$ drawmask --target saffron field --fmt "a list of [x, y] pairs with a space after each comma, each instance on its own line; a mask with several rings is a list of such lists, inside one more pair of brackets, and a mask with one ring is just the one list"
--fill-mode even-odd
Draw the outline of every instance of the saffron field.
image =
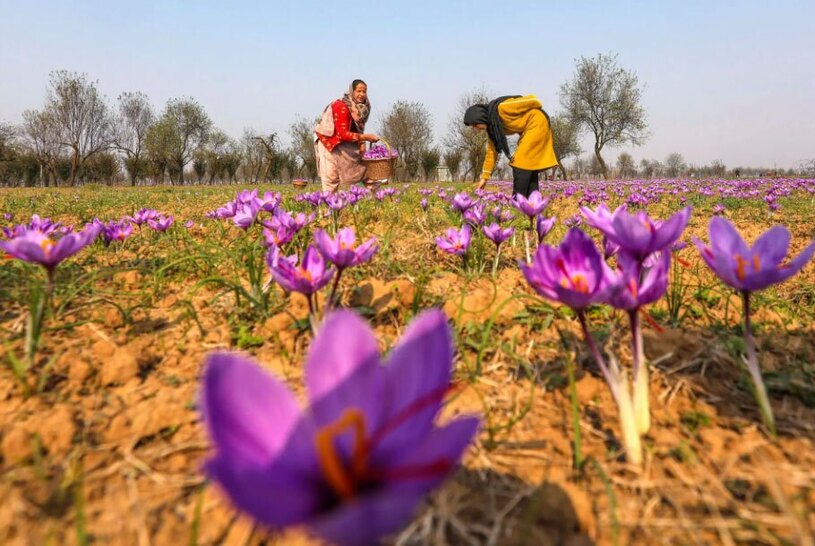
[[512, 200], [507, 183], [490, 184], [483, 193], [463, 184], [398, 184], [331, 195], [279, 186], [96, 187], [0, 190], [0, 329], [0, 543], [9, 545], [288, 544], [515, 544], [572, 546], [590, 544], [812, 544], [815, 525], [815, 267], [810, 262], [815, 234], [815, 179], [548, 182], [530, 200]]

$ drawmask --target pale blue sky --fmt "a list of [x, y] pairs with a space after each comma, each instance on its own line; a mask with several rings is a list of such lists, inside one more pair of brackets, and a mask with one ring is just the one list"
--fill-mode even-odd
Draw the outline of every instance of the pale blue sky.
[[[483, 84], [493, 95], [537, 93], [550, 113], [559, 111], [558, 86], [572, 76], [575, 57], [618, 52], [620, 64], [636, 71], [645, 87], [644, 98], [652, 135], [645, 145], [631, 151], [637, 161], [644, 157], [661, 159], [676, 150], [698, 165], [718, 159], [733, 167], [738, 164], [790, 167], [815, 154], [815, 1], [687, 0], [681, 2], [633, 1], [431, 1], [396, 2], [126, 1], [0, 0], [0, 120], [18, 123], [23, 110], [42, 107], [50, 70], [65, 69], [88, 73], [112, 102], [120, 92], [140, 90], [148, 94], [158, 110], [169, 97], [192, 96], [204, 105], [216, 125], [237, 138], [245, 127], [284, 133], [297, 114], [313, 117], [357, 76], [368, 81], [375, 131], [381, 114], [398, 99], [423, 102], [433, 114], [437, 142], [443, 136], [459, 95]], [[621, 149], [604, 154], [613, 162]]]

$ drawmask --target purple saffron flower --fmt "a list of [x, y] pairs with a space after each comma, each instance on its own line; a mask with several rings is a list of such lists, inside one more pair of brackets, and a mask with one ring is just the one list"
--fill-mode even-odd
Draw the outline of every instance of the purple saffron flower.
[[511, 227], [507, 228], [502, 228], [498, 223], [492, 223], [491, 225], [482, 227], [482, 230], [485, 236], [493, 242], [498, 247], [502, 243], [509, 239], [514, 234], [514, 228]]
[[437, 246], [445, 252], [461, 256], [465, 254], [469, 247], [471, 240], [472, 233], [469, 225], [466, 224], [459, 230], [453, 227], [447, 229], [444, 236], [438, 237], [436, 239]]
[[624, 210], [619, 210], [614, 213], [610, 225], [604, 223], [595, 226], [606, 235], [610, 241], [618, 245], [637, 259], [642, 260], [654, 252], [668, 248], [681, 236], [690, 218], [691, 207], [686, 207], [664, 222], [654, 222], [645, 212], [640, 211], [633, 215]]
[[451, 208], [460, 212], [463, 213], [475, 205], [476, 201], [473, 201], [469, 194], [465, 192], [461, 192], [454, 196], [451, 202]]
[[605, 204], [600, 204], [595, 211], [585, 206], [580, 208], [580, 210], [584, 216], [587, 224], [605, 233], [606, 232], [612, 229], [613, 218], [622, 211], [626, 211], [626, 205], [621, 205], [612, 213]]
[[485, 223], [487, 218], [484, 207], [483, 205], [475, 205], [464, 211], [463, 216], [464, 220], [475, 228], [481, 226]]
[[712, 211], [714, 215], [720, 215], [724, 214], [725, 210], [726, 210], [723, 204], [719, 203], [718, 203], [714, 206], [713, 211]]
[[146, 223], [150, 220], [154, 220], [158, 218], [159, 214], [157, 210], [143, 208], [138, 211], [130, 218], [133, 223], [140, 227], [142, 224]]
[[593, 304], [604, 302], [611, 273], [598, 251], [592, 239], [581, 230], [572, 228], [557, 249], [544, 244], [539, 246], [530, 264], [521, 263], [520, 267], [527, 280], [535, 291], [546, 298], [560, 302], [576, 310], [581, 310]]
[[531, 219], [540, 214], [541, 214], [548, 204], [548, 199], [542, 197], [539, 191], [535, 191], [530, 194], [529, 198], [524, 197], [523, 195], [517, 194], [514, 197], [513, 205], [520, 211]]
[[729, 221], [717, 216], [711, 219], [709, 226], [710, 247], [694, 237], [693, 240], [706, 263], [723, 282], [740, 291], [754, 292], [784, 281], [802, 269], [815, 253], [815, 241], [806, 247], [800, 254], [786, 264], [781, 263], [787, 255], [790, 239], [790, 232], [784, 226], [776, 226], [768, 230], [757, 239], [753, 246], [749, 247]]
[[13, 213], [10, 213], [8, 212], [3, 214], [4, 220], [9, 221], [11, 221], [13, 218]]
[[624, 310], [633, 310], [656, 301], [662, 297], [667, 289], [671, 254], [666, 252], [655, 253], [654, 266], [643, 269], [637, 259], [624, 252], [618, 258], [618, 263], [620, 270], [615, 279], [612, 280], [609, 292], [608, 303], [616, 308]]
[[269, 191], [264, 193], [263, 197], [258, 199], [258, 203], [261, 209], [268, 212], [272, 212], [278, 207], [281, 202], [282, 198], [280, 192], [273, 193]]
[[556, 222], [556, 217], [544, 218], [543, 215], [538, 215], [536, 218], [535, 228], [538, 236], [538, 240], [539, 244], [541, 243], [547, 234], [551, 231], [554, 226]]
[[0, 249], [15, 258], [31, 263], [42, 265], [51, 275], [58, 264], [94, 241], [99, 234], [99, 230], [94, 226], [90, 226], [79, 232], [70, 233], [57, 240], [52, 239], [40, 231], [32, 230], [6, 241], [0, 241]]
[[279, 225], [276, 230], [264, 227], [263, 232], [264, 238], [267, 246], [282, 246], [292, 241], [295, 234], [291, 229], [284, 225]]
[[113, 220], [106, 224], [104, 224], [101, 232], [105, 246], [107, 246], [114, 241], [123, 241], [132, 235], [133, 229], [133, 225], [126, 220], [118, 221]]
[[168, 230], [174, 222], [174, 218], [172, 214], [167, 216], [160, 216], [155, 219], [148, 220], [148, 224], [153, 230], [163, 232]]
[[279, 260], [275, 267], [271, 267], [272, 278], [287, 291], [303, 293], [308, 296], [324, 287], [331, 279], [336, 271], [332, 268], [327, 268], [324, 260], [315, 247], [309, 246], [303, 256], [300, 265], [295, 265], [287, 260]]
[[603, 254], [605, 261], [616, 255], [620, 251], [620, 246], [613, 242], [609, 240], [607, 236], [603, 235]]
[[304, 369], [309, 408], [302, 409], [295, 394], [248, 357], [226, 353], [211, 354], [206, 361], [201, 399], [204, 422], [214, 447], [214, 456], [206, 465], [206, 473], [224, 490], [236, 507], [264, 525], [277, 529], [304, 524], [310, 532], [338, 546], [360, 546], [378, 543], [381, 538], [393, 533], [408, 521], [423, 498], [442, 483], [456, 466], [475, 435], [480, 421], [474, 417], [462, 417], [438, 427], [434, 423], [450, 384], [453, 359], [452, 335], [444, 315], [436, 310], [423, 313], [411, 324], [383, 367], [372, 330], [352, 312], [340, 311], [329, 315], [312, 343]]
[[190, 229], [194, 226], [194, 222], [193, 220], [189, 220], [184, 223], [184, 227], [188, 229]]
[[232, 218], [234, 224], [245, 231], [254, 223], [260, 209], [258, 207], [254, 202], [248, 202], [250, 203], [243, 204], [238, 207], [235, 214]]
[[339, 230], [335, 238], [330, 238], [324, 230], [318, 230], [313, 234], [318, 249], [325, 259], [331, 262], [340, 270], [367, 262], [378, 249], [376, 237], [372, 237], [357, 247], [354, 228], [349, 227]]
[[428, 201], [426, 198], [422, 198], [420, 202], [420, 206], [424, 212], [425, 211], [426, 211], [428, 207]]

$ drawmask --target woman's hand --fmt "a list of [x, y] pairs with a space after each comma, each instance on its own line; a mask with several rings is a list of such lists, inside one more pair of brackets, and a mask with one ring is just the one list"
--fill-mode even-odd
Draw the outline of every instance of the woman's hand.
[[484, 179], [476, 183], [476, 189], [479, 190], [483, 189], [486, 185], [488, 181], [487, 179]]
[[376, 142], [380, 140], [378, 136], [374, 134], [363, 134], [360, 138], [361, 141]]

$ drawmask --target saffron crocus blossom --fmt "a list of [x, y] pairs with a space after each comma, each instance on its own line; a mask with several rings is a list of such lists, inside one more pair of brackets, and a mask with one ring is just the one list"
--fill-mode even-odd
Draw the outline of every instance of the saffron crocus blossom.
[[460, 212], [463, 213], [475, 205], [476, 201], [471, 198], [469, 194], [463, 192], [455, 195], [451, 201], [451, 208]]
[[174, 218], [172, 214], [167, 216], [159, 216], [158, 218], [149, 220], [147, 222], [150, 227], [156, 231], [162, 232], [166, 231], [171, 227], [174, 222]]
[[492, 272], [493, 278], [497, 273], [500, 257], [500, 248], [501, 244], [510, 238], [514, 232], [514, 228], [510, 227], [505, 229], [501, 227], [499, 223], [492, 223], [491, 225], [482, 227], [482, 230], [486, 237], [496, 244], [496, 253], [493, 265]]
[[374, 236], [357, 247], [354, 229], [349, 227], [339, 230], [335, 238], [330, 238], [324, 230], [315, 231], [314, 238], [318, 249], [325, 259], [337, 266], [337, 273], [327, 303], [332, 306], [336, 305], [335, 297], [341, 276], [344, 270], [349, 267], [359, 265], [368, 261], [378, 249], [377, 241]]
[[279, 225], [275, 230], [265, 227], [263, 229], [264, 238], [267, 246], [282, 246], [290, 242], [293, 238], [295, 234], [291, 229], [284, 225]]
[[546, 236], [552, 229], [556, 221], [556, 217], [544, 218], [542, 214], [536, 217], [535, 227], [538, 237], [538, 243], [540, 244]]
[[193, 220], [189, 220], [184, 223], [184, 227], [187, 229], [189, 229], [193, 228], [194, 224], [194, 222]]
[[787, 255], [790, 239], [790, 232], [784, 226], [775, 226], [760, 236], [752, 247], [748, 247], [744, 240], [729, 221], [721, 217], [713, 217], [709, 225], [710, 247], [694, 237], [693, 240], [706, 263], [723, 282], [739, 291], [754, 292], [784, 281], [800, 271], [815, 253], [815, 243], [810, 244], [796, 257], [785, 264], [781, 264]]
[[279, 260], [276, 266], [271, 267], [271, 273], [274, 280], [289, 292], [298, 292], [308, 296], [324, 287], [331, 279], [335, 272], [334, 268], [327, 268], [324, 260], [315, 247], [309, 246], [303, 256], [299, 265], [295, 265], [287, 260]]
[[720, 215], [724, 214], [725, 210], [726, 210], [723, 204], [719, 203], [717, 203], [714, 207], [712, 211], [714, 215]]
[[590, 305], [606, 301], [612, 275], [591, 238], [579, 229], [573, 227], [557, 249], [544, 244], [539, 246], [530, 264], [520, 264], [521, 270], [534, 290], [546, 298], [565, 304], [574, 310], [577, 314], [585, 340], [618, 405], [621, 426], [628, 460], [638, 466], [642, 461], [642, 450], [633, 410], [633, 404], [625, 375], [621, 374], [613, 359], [612, 368], [608, 367], [589, 330], [585, 310]]
[[447, 229], [444, 236], [437, 237], [436, 242], [438, 247], [445, 252], [461, 256], [465, 255], [470, 245], [472, 233], [469, 225], [465, 224], [460, 230], [453, 227]]
[[516, 194], [514, 197], [513, 206], [528, 217], [530, 221], [530, 229], [532, 228], [532, 224], [536, 216], [542, 213], [548, 204], [548, 199], [543, 198], [539, 191], [533, 191], [528, 198], [527, 198], [520, 194]]
[[593, 304], [604, 302], [609, 284], [609, 270], [591, 238], [581, 230], [574, 228], [569, 231], [558, 249], [545, 244], [540, 246], [534, 255], [531, 263], [519, 265], [529, 284], [541, 295], [549, 299], [560, 302], [576, 310], [582, 310]]
[[464, 220], [475, 228], [477, 228], [485, 223], [487, 218], [483, 205], [475, 205], [464, 211], [463, 216]]
[[723, 282], [741, 292], [744, 310], [745, 336], [748, 355], [747, 366], [755, 387], [755, 393], [765, 423], [772, 433], [775, 434], [775, 421], [759, 365], [752, 332], [750, 312], [750, 293], [784, 281], [800, 271], [812, 257], [815, 252], [815, 241], [806, 247], [801, 253], [786, 264], [781, 264], [787, 255], [790, 239], [790, 232], [784, 226], [775, 226], [760, 236], [750, 248], [731, 223], [722, 217], [716, 216], [710, 220], [709, 231], [711, 243], [709, 247], [694, 237], [694, 242], [699, 249], [705, 262]]
[[488, 226], [483, 226], [482, 230], [485, 236], [494, 243], [498, 247], [512, 236], [514, 232], [514, 228], [511, 227], [507, 228], [502, 228], [498, 223], [494, 223]]
[[143, 208], [138, 211], [130, 218], [133, 223], [140, 227], [142, 224], [146, 223], [150, 220], [158, 219], [159, 215], [158, 210]]
[[82, 231], [67, 234], [56, 240], [37, 230], [28, 231], [7, 241], [0, 241], [0, 250], [4, 251], [11, 256], [20, 260], [41, 265], [47, 270], [50, 280], [54, 270], [59, 263], [78, 252], [83, 248], [93, 242], [100, 232], [96, 226], [88, 226]]
[[382, 366], [376, 340], [370, 328], [350, 311], [330, 313], [313, 341], [305, 364], [305, 381], [309, 408], [302, 409], [295, 394], [250, 358], [230, 353], [212, 353], [206, 361], [201, 397], [202, 415], [215, 452], [205, 467], [206, 474], [222, 488], [237, 508], [273, 530], [300, 524], [325, 541], [341, 546], [368, 546], [399, 530], [411, 517], [422, 500], [452, 473], [477, 431], [479, 419], [465, 416], [438, 427], [434, 423], [450, 384], [453, 359], [452, 334], [444, 316], [436, 310], [423, 313], [410, 326]]
[[113, 241], [123, 241], [132, 235], [133, 227], [131, 223], [127, 221], [117, 221], [113, 220], [108, 223], [103, 225], [101, 233], [106, 247]]
[[422, 198], [420, 201], [420, 206], [424, 212], [425, 211], [426, 211], [428, 207], [428, 201], [426, 198]]
[[595, 226], [611, 241], [641, 261], [654, 252], [668, 248], [676, 242], [686, 227], [690, 217], [691, 207], [686, 207], [664, 222], [655, 222], [645, 212], [640, 211], [635, 214], [630, 214], [625, 210], [617, 210], [612, 217], [610, 225], [604, 222]]
[[372, 237], [357, 247], [354, 228], [348, 227], [339, 230], [335, 238], [331, 238], [323, 229], [318, 230], [313, 234], [318, 249], [324, 258], [334, 264], [340, 270], [367, 262], [378, 249], [376, 237]]
[[261, 209], [268, 212], [273, 212], [279, 205], [282, 199], [280, 192], [272, 192], [268, 191], [264, 193], [263, 197], [258, 199], [258, 203]]
[[234, 224], [245, 231], [254, 223], [260, 209], [258, 204], [254, 202], [249, 202], [237, 207], [235, 215], [231, 218]]
[[605, 233], [606, 232], [612, 229], [613, 217], [626, 210], [626, 205], [621, 205], [612, 213], [605, 204], [600, 204], [595, 211], [587, 207], [580, 207], [581, 212], [585, 218], [587, 224]]

